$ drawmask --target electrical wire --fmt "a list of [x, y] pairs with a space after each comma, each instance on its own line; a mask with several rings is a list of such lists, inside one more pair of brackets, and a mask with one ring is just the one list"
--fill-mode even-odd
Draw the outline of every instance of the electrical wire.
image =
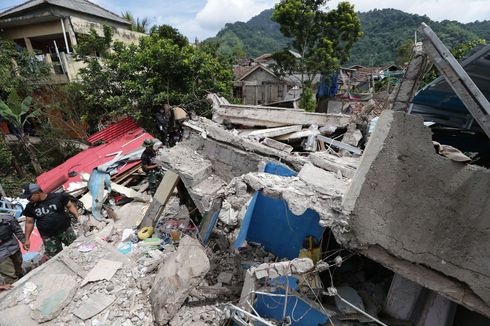
[[342, 301], [360, 313], [371, 319], [379, 324], [383, 326], [389, 326], [376, 318], [370, 315], [361, 309], [351, 303], [342, 297], [337, 293], [336, 296]]

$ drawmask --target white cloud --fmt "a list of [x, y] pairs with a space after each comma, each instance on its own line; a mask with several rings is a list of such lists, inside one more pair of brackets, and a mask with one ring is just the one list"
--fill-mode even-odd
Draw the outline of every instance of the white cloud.
[[[136, 17], [148, 17], [154, 24], [169, 24], [177, 28], [192, 41], [196, 36], [201, 40], [214, 35], [227, 23], [232, 23], [238, 21], [247, 21], [262, 11], [273, 7], [280, 0], [145, 0], [143, 5], [140, 1], [128, 0], [91, 0], [119, 14], [122, 10], [130, 10]], [[421, 15], [426, 15], [433, 20], [439, 21], [447, 19], [460, 21], [464, 23], [479, 20], [490, 19], [490, 0], [465, 0], [461, 1], [449, 0], [347, 0], [353, 3], [358, 11], [368, 11], [374, 9], [393, 8]], [[342, 0], [332, 0], [327, 3], [328, 7], [333, 8]], [[0, 0], [0, 2], [6, 1], [11, 5], [22, 0]]]
[[224, 26], [226, 23], [240, 21], [246, 21], [255, 15], [266, 9], [272, 8], [277, 1], [273, 0], [208, 0], [204, 7], [196, 16], [196, 21], [198, 25], [205, 29], [214, 31], [215, 32]]
[[[486, 0], [466, 0], [462, 1], [446, 0], [361, 0], [350, 0], [355, 6], [357, 11], [366, 11], [374, 9], [392, 8], [402, 10], [409, 13], [422, 15], [426, 15], [433, 20], [437, 21], [446, 20], [456, 20], [465, 23], [480, 20], [490, 19], [490, 1]], [[335, 0], [328, 3], [330, 7], [335, 6], [341, 0]]]

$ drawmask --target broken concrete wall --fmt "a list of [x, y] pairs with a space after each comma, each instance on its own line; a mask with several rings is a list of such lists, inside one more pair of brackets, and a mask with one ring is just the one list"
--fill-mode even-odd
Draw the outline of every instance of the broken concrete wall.
[[166, 324], [173, 318], [187, 298], [191, 290], [199, 284], [210, 268], [210, 264], [206, 253], [198, 240], [185, 236], [180, 242], [179, 249], [161, 263], [158, 273], [155, 278], [150, 295], [150, 300], [153, 310], [153, 314], [158, 325]]
[[350, 226], [356, 240], [350, 246], [368, 248], [374, 245], [379, 245], [395, 256], [414, 263], [421, 264], [468, 284], [471, 289], [488, 304], [490, 303], [490, 232], [490, 200], [487, 195], [490, 188], [490, 171], [480, 167], [454, 162], [435, 153], [432, 143], [430, 130], [424, 126], [421, 118], [399, 112], [385, 111], [379, 120], [376, 129], [372, 135], [359, 167], [343, 200], [343, 208], [350, 217]]
[[[300, 170], [307, 160], [301, 157], [293, 155], [291, 153], [266, 146], [256, 141], [245, 139], [229, 131], [225, 130], [217, 124], [205, 118], [196, 118], [198, 119], [186, 123], [187, 131], [183, 142], [179, 146], [185, 145], [202, 156], [203, 158], [212, 162], [212, 169], [214, 173], [227, 182], [238, 176], [251, 172], [257, 172], [260, 166], [269, 161], [281, 162], [296, 171]], [[161, 155], [165, 156], [165, 152]]]
[[235, 177], [251, 172], [256, 172], [263, 163], [264, 165], [264, 158], [257, 154], [243, 151], [236, 148], [225, 143], [218, 142], [210, 138], [205, 139], [195, 133], [191, 133], [186, 144], [188, 144], [200, 154], [204, 156], [209, 160], [213, 162], [212, 167], [214, 172], [224, 180], [228, 182], [232, 180]]

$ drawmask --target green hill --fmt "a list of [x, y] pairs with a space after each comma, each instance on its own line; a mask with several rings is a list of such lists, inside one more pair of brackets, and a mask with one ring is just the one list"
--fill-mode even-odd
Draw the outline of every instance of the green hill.
[[229, 23], [218, 33], [216, 37], [205, 40], [204, 42], [218, 42], [219, 46], [218, 52], [227, 53], [236, 53], [243, 49], [245, 55], [252, 57], [256, 57], [266, 53], [279, 51], [287, 45], [288, 39], [282, 35], [279, 29], [279, 25], [271, 20], [273, 9], [269, 9], [262, 12], [245, 23], [243, 22]]
[[[411, 14], [396, 9], [384, 9], [360, 13], [361, 24], [364, 36], [353, 48], [350, 63], [374, 66], [394, 62], [396, 58], [396, 53], [399, 46], [408, 40], [414, 38], [414, 32], [422, 22], [428, 23], [445, 43], [450, 48], [467, 41], [479, 38], [483, 38], [490, 42], [490, 21], [477, 22], [465, 24], [454, 21], [433, 22], [429, 17]], [[256, 57], [262, 54], [275, 52], [287, 46], [289, 40], [280, 33], [278, 24], [270, 20], [273, 9], [268, 9], [245, 23], [239, 22], [226, 24], [216, 37], [204, 41], [217, 44], [219, 53], [228, 55]]]

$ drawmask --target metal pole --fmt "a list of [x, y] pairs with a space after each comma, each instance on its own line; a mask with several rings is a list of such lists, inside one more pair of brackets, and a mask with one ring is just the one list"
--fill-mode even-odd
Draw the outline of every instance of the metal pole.
[[66, 48], [67, 54], [70, 54], [71, 53], [70, 50], [66, 34], [65, 26], [64, 23], [63, 18], [60, 18], [61, 22], [62, 29], [63, 33], [64, 40]]
[[64, 69], [62, 60], [60, 54], [56, 41], [57, 40], [53, 40], [55, 48], [56, 54], [57, 52], [58, 60], [59, 58], [61, 68], [64, 74], [65, 74], [65, 69]]

